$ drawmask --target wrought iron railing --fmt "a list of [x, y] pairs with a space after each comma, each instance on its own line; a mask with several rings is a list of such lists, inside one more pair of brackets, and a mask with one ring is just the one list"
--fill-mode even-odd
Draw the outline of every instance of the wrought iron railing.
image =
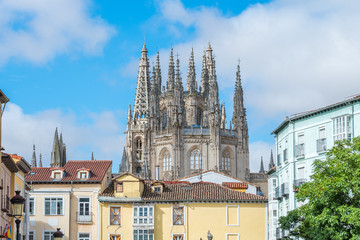
[[304, 155], [304, 143], [300, 144], [299, 144], [295, 146], [295, 153], [296, 157], [303, 157]]
[[326, 146], [326, 138], [321, 138], [323, 139], [318, 139], [317, 142], [317, 152], [321, 152], [326, 151], [327, 147]]

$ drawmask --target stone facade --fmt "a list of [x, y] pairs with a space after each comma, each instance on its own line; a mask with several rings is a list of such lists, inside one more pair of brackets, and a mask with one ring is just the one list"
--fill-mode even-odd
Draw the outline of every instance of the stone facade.
[[130, 104], [127, 120], [126, 141], [122, 161], [119, 169], [120, 173], [129, 172], [140, 175], [145, 178], [163, 180], [172, 180], [202, 171], [214, 169], [241, 179], [249, 180], [249, 144], [247, 120], [243, 100], [243, 93], [240, 75], [240, 66], [237, 67], [234, 100], [234, 107], [232, 120], [228, 126], [225, 111], [225, 103], [220, 104], [217, 78], [213, 51], [210, 44], [204, 53], [201, 74], [200, 87], [196, 79], [193, 49], [191, 50], [185, 91], [180, 73], [179, 58], [174, 61], [173, 50], [171, 49], [167, 82], [162, 86], [159, 52], [157, 54], [156, 63], [150, 76], [150, 68], [145, 43], [141, 52], [135, 102], [133, 109]]

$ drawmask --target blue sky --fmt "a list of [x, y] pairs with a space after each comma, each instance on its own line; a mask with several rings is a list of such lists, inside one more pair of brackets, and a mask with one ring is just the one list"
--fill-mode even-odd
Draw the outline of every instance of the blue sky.
[[93, 150], [96, 159], [110, 159], [114, 161], [114, 171], [120, 162], [124, 140], [127, 108], [129, 103], [133, 104], [136, 82], [138, 61], [142, 45], [145, 39], [152, 64], [156, 50], [159, 50], [164, 84], [166, 78], [169, 50], [171, 46], [180, 56], [183, 80], [186, 76], [190, 48], [194, 47], [198, 81], [202, 52], [210, 41], [217, 60], [217, 69], [221, 100], [225, 100], [228, 119], [232, 116], [232, 98], [237, 61], [241, 58], [241, 69], [249, 125], [251, 169], [258, 171], [261, 155], [267, 164], [274, 140], [270, 133], [287, 115], [308, 110], [338, 101], [360, 92], [358, 88], [360, 51], [360, 29], [354, 24], [359, 22], [359, 1], [291, 0], [257, 1], [185, 1], [175, 0], [153, 1], [75, 1], [69, 0], [45, 1], [5, 0], [0, 3], [0, 73], [0, 88], [12, 100], [6, 107], [3, 125], [3, 144], [7, 152], [20, 154], [31, 162], [32, 144], [36, 144], [37, 154], [42, 153], [44, 165], [48, 165], [55, 126], [62, 130], [68, 151], [68, 159], [89, 159]]

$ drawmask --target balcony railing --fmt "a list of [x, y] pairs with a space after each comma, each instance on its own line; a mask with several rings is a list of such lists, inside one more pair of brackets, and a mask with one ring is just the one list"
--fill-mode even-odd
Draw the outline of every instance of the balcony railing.
[[275, 190], [275, 195], [274, 199], [277, 200], [281, 199], [280, 193], [279, 189], [280, 191], [279, 187], [276, 187]]
[[281, 196], [285, 196], [289, 195], [289, 184], [287, 183], [282, 183], [281, 186]]
[[321, 138], [323, 139], [318, 139], [317, 142], [317, 152], [321, 152], [326, 151], [326, 138]]
[[303, 157], [304, 155], [304, 143], [300, 144], [299, 144], [295, 146], [295, 153], [296, 157]]
[[4, 196], [2, 200], [2, 204], [1, 209], [4, 213], [5, 212], [9, 213], [10, 211], [10, 198], [8, 196]]
[[210, 129], [208, 128], [197, 127], [193, 128], [195, 127], [192, 127], [188, 128], [184, 128], [183, 130], [183, 134], [186, 135], [209, 135], [210, 133]]
[[92, 215], [94, 214], [90, 213], [91, 212], [84, 214], [86, 213], [83, 213], [77, 212], [77, 222], [80, 223], [92, 223]]
[[294, 180], [293, 184], [294, 188], [294, 192], [298, 192], [300, 187], [302, 186], [302, 184], [306, 182], [306, 179], [305, 178], [301, 178], [301, 179]]

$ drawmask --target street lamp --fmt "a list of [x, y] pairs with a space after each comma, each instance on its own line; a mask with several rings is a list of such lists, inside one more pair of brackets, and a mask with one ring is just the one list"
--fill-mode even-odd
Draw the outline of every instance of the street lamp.
[[60, 230], [60, 228], [57, 228], [57, 231], [53, 234], [54, 240], [62, 240], [64, 235]]
[[19, 240], [20, 240], [19, 228], [20, 226], [21, 221], [20, 219], [23, 215], [23, 211], [25, 200], [20, 194], [20, 191], [15, 191], [16, 195], [10, 200], [12, 205], [12, 213], [11, 215], [16, 219], [15, 221], [17, 229], [17, 235], [16, 239]]

